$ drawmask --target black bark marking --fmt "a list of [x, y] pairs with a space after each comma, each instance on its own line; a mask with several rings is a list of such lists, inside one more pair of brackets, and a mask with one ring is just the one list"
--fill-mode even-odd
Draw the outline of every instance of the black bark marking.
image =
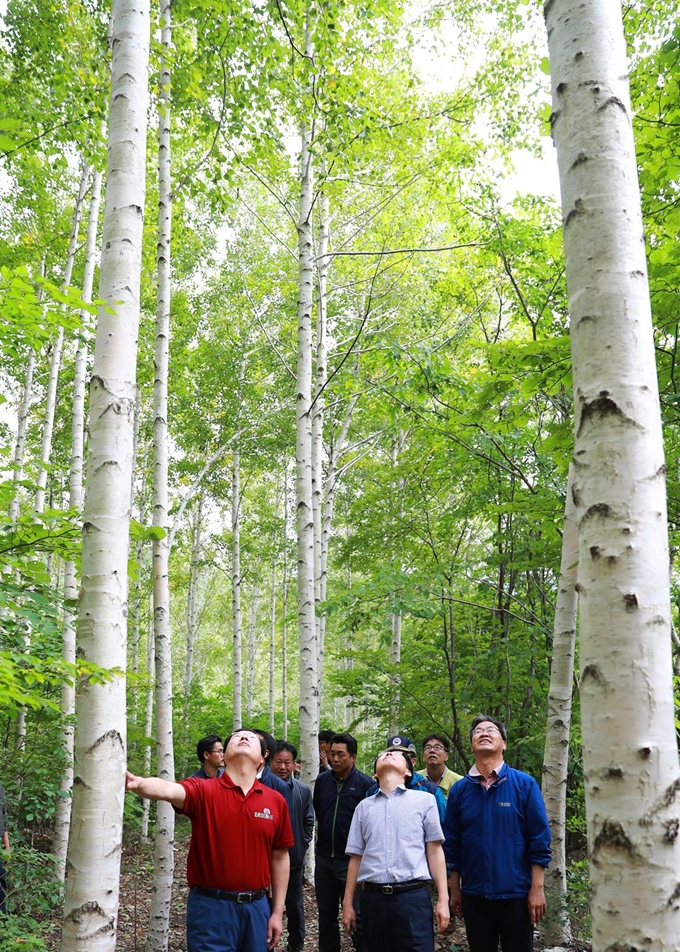
[[554, 4], [555, 0], [546, 0], [543, 11], [544, 17], [546, 20]]
[[581, 594], [585, 592], [585, 588], [579, 583], [577, 582], [575, 586], [575, 590], [577, 594]]
[[609, 518], [612, 514], [612, 509], [605, 503], [599, 503], [590, 507], [585, 514], [582, 521], [592, 518], [600, 517], [603, 519]]
[[[611, 105], [618, 106], [621, 110], [626, 116], [628, 115], [626, 106], [619, 98], [615, 96], [610, 96], [604, 103], [598, 107], [597, 112], [600, 113], [607, 109]], [[596, 89], [595, 91], [600, 91]]]
[[596, 838], [593, 849], [593, 856], [594, 862], [597, 862], [596, 855], [602, 848], [609, 847], [626, 852], [631, 857], [635, 856], [635, 849], [633, 844], [625, 832], [621, 823], [617, 821], [606, 820]]
[[638, 752], [643, 759], [648, 759], [651, 755], [651, 748], [646, 746], [641, 748], [640, 748]]
[[583, 400], [582, 405], [578, 431], [577, 435], [580, 435], [585, 424], [591, 417], [596, 417], [600, 419], [607, 417], [612, 417], [620, 419], [624, 423], [635, 426], [635, 421], [629, 417], [621, 410], [616, 401], [612, 399], [608, 391], [601, 391], [597, 398], [590, 401]]
[[604, 680], [599, 670], [596, 665], [587, 665], [584, 669], [582, 674], [581, 681], [582, 685], [586, 679], [591, 678], [600, 686], [604, 685]]
[[667, 903], [667, 907], [673, 905], [680, 897], [680, 884], [677, 884], [673, 892], [669, 898]]
[[618, 779], [624, 777], [624, 770], [620, 767], [611, 767], [606, 769], [606, 776], [612, 779]]
[[677, 838], [680, 827], [680, 820], [676, 817], [667, 820], [664, 824], [665, 829], [664, 836], [664, 841], [670, 844], [674, 843]]
[[86, 753], [91, 753], [108, 741], [112, 740], [123, 750], [124, 746], [122, 738], [120, 734], [117, 730], [113, 729], [106, 732], [100, 737], [87, 749]]
[[551, 113], [549, 119], [549, 123], [552, 130], [560, 115], [561, 110], [556, 110]]
[[[678, 777], [665, 791], [662, 795], [639, 820], [640, 825], [647, 826], [651, 824], [655, 815], [671, 806], [675, 803], [678, 792], [680, 789], [680, 777]], [[640, 750], [641, 755], [648, 758], [651, 754], [651, 749], [646, 747]]]
[[571, 171], [577, 167], [589, 161], [589, 157], [582, 151], [581, 151], [570, 167], [569, 171]]
[[563, 95], [567, 88], [567, 83], [563, 82], [562, 82], [556, 87], [556, 91], [558, 95]]
[[632, 612], [638, 609], [638, 601], [636, 595], [633, 593], [627, 593], [624, 597], [624, 601], [627, 612]]
[[568, 214], [564, 222], [564, 228], [566, 229], [571, 222], [573, 220], [583, 213], [583, 203], [582, 199], [577, 199], [575, 203], [574, 207]]
[[630, 272], [630, 276], [633, 278], [643, 278], [645, 277], [645, 273], [643, 271], [639, 270], [634, 270]]
[[583, 58], [584, 54], [583, 51], [579, 51], [574, 55], [574, 60], [577, 61]]
[[592, 559], [595, 560], [599, 559], [601, 556], [600, 546], [590, 546], [590, 554]]

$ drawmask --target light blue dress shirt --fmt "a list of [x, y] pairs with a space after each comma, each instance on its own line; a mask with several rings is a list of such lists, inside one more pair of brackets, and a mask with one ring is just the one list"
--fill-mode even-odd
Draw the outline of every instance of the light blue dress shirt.
[[433, 879], [427, 863], [425, 842], [442, 842], [444, 838], [435, 799], [430, 793], [407, 789], [401, 784], [388, 795], [380, 790], [359, 803], [354, 812], [345, 853], [362, 857], [357, 882], [394, 883]]

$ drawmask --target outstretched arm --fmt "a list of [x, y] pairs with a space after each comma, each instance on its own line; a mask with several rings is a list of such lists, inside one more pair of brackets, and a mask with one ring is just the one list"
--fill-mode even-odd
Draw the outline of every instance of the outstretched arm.
[[153, 777], [143, 778], [134, 775], [126, 770], [126, 790], [147, 799], [167, 801], [173, 806], [179, 809], [184, 807], [186, 796], [185, 790], [180, 784]]

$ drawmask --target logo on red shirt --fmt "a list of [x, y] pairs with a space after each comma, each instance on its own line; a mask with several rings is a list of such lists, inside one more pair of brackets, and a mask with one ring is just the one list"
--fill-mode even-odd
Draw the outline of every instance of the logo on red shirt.
[[257, 818], [262, 818], [268, 820], [275, 820], [274, 816], [268, 808], [264, 808], [263, 812], [254, 812], [254, 816]]

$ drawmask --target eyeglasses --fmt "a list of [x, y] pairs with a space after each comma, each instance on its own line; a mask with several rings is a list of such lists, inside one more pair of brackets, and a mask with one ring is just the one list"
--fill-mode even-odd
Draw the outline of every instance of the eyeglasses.
[[501, 734], [497, 727], [477, 727], [472, 732], [472, 736], [479, 736], [485, 734], [491, 735], [496, 734]]
[[441, 752], [447, 750], [444, 746], [440, 744], [435, 744], [433, 745], [426, 745], [423, 749], [423, 753], [432, 752]]

